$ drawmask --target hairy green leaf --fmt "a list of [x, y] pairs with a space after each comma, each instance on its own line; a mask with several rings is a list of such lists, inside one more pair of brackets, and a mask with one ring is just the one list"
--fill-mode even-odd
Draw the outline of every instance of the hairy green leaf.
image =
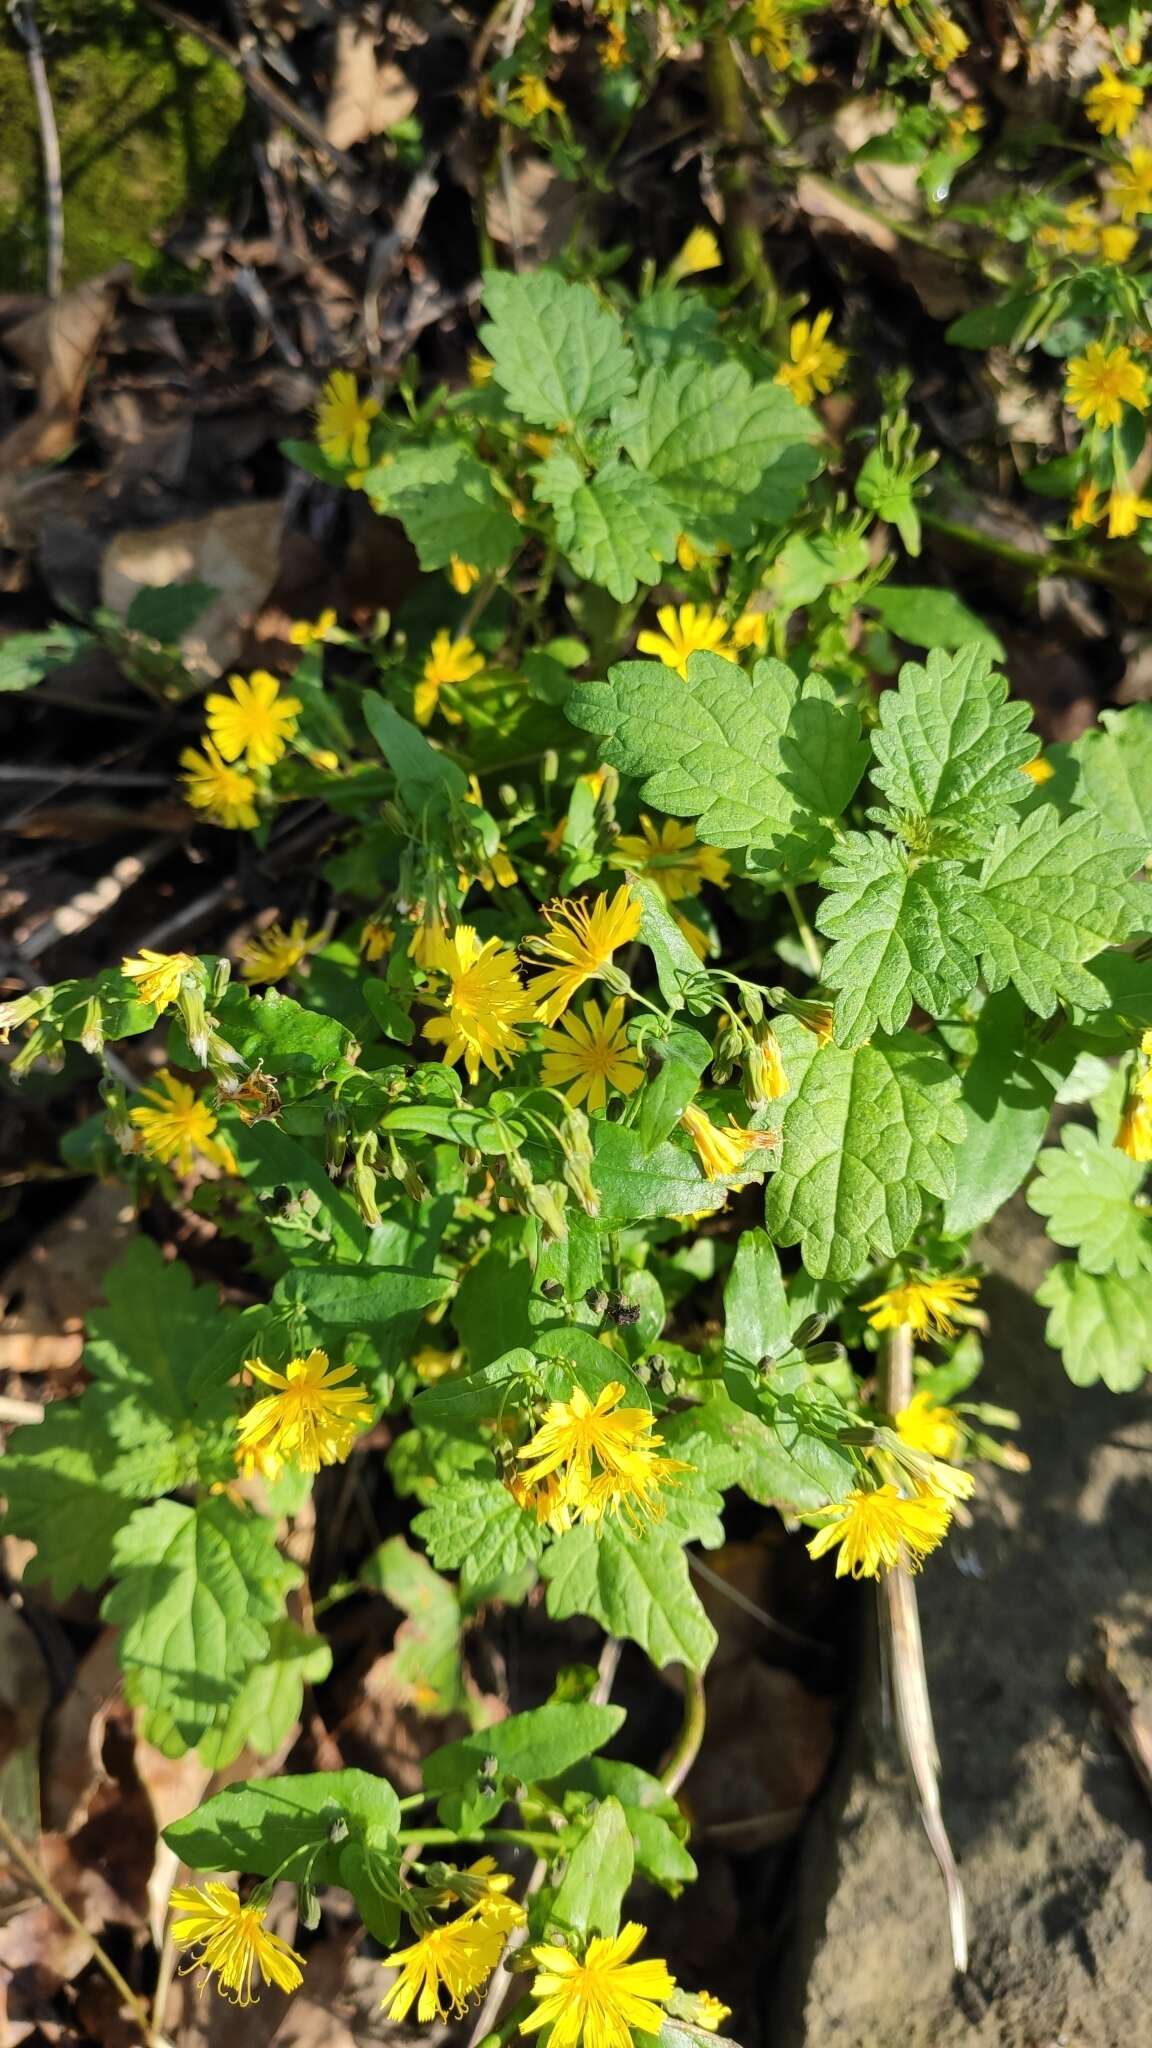
[[952, 592], [941, 588], [904, 586], [886, 583], [869, 592], [866, 602], [889, 630], [913, 645], [936, 650], [962, 649], [978, 645], [999, 660], [1004, 657], [1004, 648], [997, 636]]
[[197, 1744], [200, 1759], [215, 1771], [232, 1762], [246, 1745], [261, 1757], [273, 1756], [301, 1716], [305, 1685], [321, 1683], [330, 1673], [333, 1653], [327, 1641], [283, 1617], [269, 1626], [269, 1649], [263, 1658], [252, 1666], [228, 1715], [204, 1735]]
[[633, 462], [658, 480], [680, 523], [706, 543], [732, 543], [731, 520], [748, 494], [754, 492], [772, 466], [812, 436], [816, 423], [780, 384], [755, 382], [740, 363], [712, 364], [690, 357], [645, 371], [636, 395], [615, 405], [612, 419]]
[[566, 451], [553, 454], [533, 472], [538, 496], [555, 510], [557, 544], [578, 575], [603, 587], [620, 602], [631, 601], [639, 585], [652, 585], [660, 579], [662, 564], [673, 559], [680, 522], [656, 480], [622, 461], [614, 461], [586, 480], [578, 463]]
[[1101, 1381], [1116, 1394], [1140, 1389], [1152, 1367], [1152, 1292], [1144, 1275], [1131, 1279], [1114, 1272], [1093, 1275], [1071, 1260], [1055, 1264], [1036, 1292], [1035, 1301], [1050, 1310], [1046, 1331], [1047, 1343], [1061, 1352], [1068, 1377], [1078, 1386], [1089, 1386]]
[[363, 487], [376, 512], [397, 516], [416, 549], [422, 569], [430, 571], [445, 567], [454, 555], [485, 572], [500, 569], [519, 548], [521, 533], [508, 507], [493, 486], [490, 470], [460, 442], [442, 441], [427, 447], [405, 448], [366, 473]]
[[36, 1553], [25, 1569], [29, 1581], [49, 1579], [61, 1601], [79, 1586], [97, 1588], [110, 1574], [114, 1540], [138, 1505], [138, 1495], [116, 1479], [120, 1449], [89, 1400], [51, 1402], [41, 1423], [23, 1426], [12, 1433], [0, 1470], [0, 1492], [8, 1502], [2, 1525], [8, 1531], [36, 1543]]
[[581, 1942], [590, 1935], [615, 1935], [624, 1898], [633, 1879], [635, 1860], [632, 1837], [624, 1808], [611, 1793], [594, 1809], [590, 1825], [569, 1856], [563, 1878], [553, 1897], [551, 1915]]
[[414, 1532], [426, 1546], [438, 1570], [459, 1569], [461, 1596], [469, 1600], [477, 1590], [488, 1589], [538, 1559], [546, 1536], [533, 1515], [520, 1507], [498, 1479], [461, 1476], [438, 1488], [429, 1503], [413, 1520]]
[[1075, 792], [1075, 802], [1095, 810], [1111, 833], [1119, 834], [1143, 846], [1145, 859], [1152, 850], [1152, 704], [1139, 703], [1122, 710], [1102, 710], [1099, 724], [1085, 731], [1069, 749], [1079, 768], [1079, 784]]
[[357, 1769], [241, 1782], [213, 1795], [191, 1814], [164, 1828], [164, 1840], [192, 1870], [230, 1870], [261, 1876], [284, 1875], [319, 1885], [341, 1883], [341, 1847], [348, 1839], [382, 1841], [394, 1835], [400, 1824], [399, 1801], [386, 1779]]
[[441, 1748], [426, 1760], [424, 1771], [425, 1788], [434, 1794], [467, 1784], [491, 1757], [497, 1774], [526, 1783], [547, 1781], [604, 1746], [620, 1728], [626, 1715], [618, 1706], [567, 1702], [554, 1702], [513, 1716]]
[[1060, 1146], [1040, 1152], [1036, 1177], [1026, 1194], [1030, 1207], [1047, 1219], [1049, 1236], [1057, 1243], [1077, 1250], [1079, 1265], [1092, 1275], [1114, 1271], [1127, 1280], [1152, 1270], [1152, 1220], [1147, 1203], [1138, 1200], [1147, 1169], [1105, 1141], [1093, 1130], [1072, 1123], [1064, 1128]]
[[615, 402], [624, 398], [635, 386], [634, 363], [617, 314], [600, 302], [588, 285], [567, 282], [554, 271], [544, 270], [529, 274], [486, 273], [483, 302], [490, 318], [480, 329], [480, 339], [492, 356], [494, 378], [515, 410], [528, 422], [546, 427], [577, 426], [605, 417]]
[[873, 780], [897, 815], [951, 828], [951, 850], [962, 851], [986, 845], [996, 829], [1028, 795], [1030, 783], [1019, 771], [1037, 752], [1027, 703], [1009, 702], [1007, 679], [991, 670], [988, 646], [968, 644], [954, 654], [932, 651], [925, 666], [909, 664], [902, 669], [898, 689], [880, 696], [878, 726], [873, 735]]
[[613, 1522], [598, 1530], [580, 1526], [559, 1537], [546, 1552], [541, 1569], [548, 1583], [547, 1608], [551, 1618], [561, 1620], [575, 1614], [589, 1615], [611, 1633], [637, 1642], [658, 1669], [677, 1661], [696, 1671], [703, 1670], [714, 1650], [717, 1638], [691, 1583], [685, 1551], [677, 1534], [663, 1523], [632, 1530]]
[[1050, 804], [1032, 812], [1018, 825], [1002, 825], [988, 851], [979, 878], [979, 895], [965, 905], [965, 923], [970, 926], [970, 942], [980, 951], [984, 977], [991, 992], [1013, 983], [1031, 1009], [1048, 1017], [1061, 999], [1098, 1010], [1107, 1000], [1106, 986], [1083, 964], [1109, 945], [1127, 937], [1136, 924], [1142, 907], [1140, 897], [1127, 881], [1142, 855], [1139, 844], [1109, 835], [1092, 814], [1075, 813], [1064, 821]]
[[962, 1106], [967, 1128], [960, 1155], [963, 1169], [945, 1206], [944, 1229], [949, 1236], [960, 1237], [990, 1221], [1025, 1179], [1044, 1137], [1058, 1085], [1073, 1064], [1074, 1042], [1066, 1032], [1051, 1046], [1026, 1037], [1027, 1017], [1022, 1000], [1013, 989], [1006, 989], [987, 999], [976, 1023], [976, 1050], [962, 1077]]
[[969, 994], [977, 979], [976, 961], [967, 944], [963, 909], [976, 887], [958, 861], [912, 860], [900, 845], [878, 833], [850, 832], [839, 841], [820, 879], [829, 892], [816, 918], [820, 929], [836, 941], [824, 960], [823, 980], [836, 991], [835, 1028], [839, 1043], [852, 1045], [879, 1029], [890, 1032], [900, 1029], [916, 1003], [938, 1018]]

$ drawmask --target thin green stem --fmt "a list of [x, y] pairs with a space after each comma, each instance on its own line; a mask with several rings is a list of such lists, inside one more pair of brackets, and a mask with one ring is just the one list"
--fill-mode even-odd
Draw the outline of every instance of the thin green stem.
[[1108, 568], [1090, 561], [1052, 551], [1037, 553], [985, 533], [962, 522], [926, 510], [921, 512], [922, 523], [929, 529], [986, 553], [1007, 564], [1029, 570], [1036, 578], [1065, 573], [1117, 589], [1146, 591], [1148, 579]]
[[684, 1667], [684, 1711], [681, 1729], [675, 1745], [661, 1772], [661, 1781], [666, 1791], [673, 1796], [678, 1792], [696, 1759], [702, 1744], [706, 1723], [706, 1704], [703, 1675]]
[[396, 1840], [402, 1846], [448, 1846], [476, 1842], [494, 1842], [530, 1848], [538, 1854], [554, 1854], [558, 1846], [556, 1834], [525, 1830], [484, 1828], [471, 1833], [446, 1828], [414, 1827], [397, 1832]]
[[818, 980], [823, 972], [823, 956], [819, 941], [807, 917], [794, 886], [786, 883], [783, 887], [783, 893], [791, 911], [813, 976]]

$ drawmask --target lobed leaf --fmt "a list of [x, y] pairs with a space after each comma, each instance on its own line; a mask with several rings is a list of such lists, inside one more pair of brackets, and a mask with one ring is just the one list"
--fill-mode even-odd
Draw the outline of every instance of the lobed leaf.
[[532, 274], [486, 273], [482, 300], [490, 318], [480, 329], [479, 338], [492, 356], [494, 380], [523, 419], [543, 427], [576, 427], [605, 417], [613, 405], [635, 390], [634, 363], [618, 315], [599, 301], [588, 285], [566, 282], [556, 271], [542, 270]]

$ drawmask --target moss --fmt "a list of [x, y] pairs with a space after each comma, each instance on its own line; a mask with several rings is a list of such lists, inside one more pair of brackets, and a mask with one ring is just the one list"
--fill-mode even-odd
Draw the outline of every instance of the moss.
[[[235, 141], [244, 113], [244, 89], [235, 73], [190, 36], [174, 36], [123, 0], [42, 0], [40, 19], [63, 164], [65, 231], [65, 283], [76, 283], [125, 259], [135, 263], [140, 283], [177, 282], [153, 238], [197, 205], [226, 205], [241, 164]], [[45, 216], [39, 132], [24, 48], [12, 31], [0, 35], [0, 290], [38, 290], [44, 282]]]

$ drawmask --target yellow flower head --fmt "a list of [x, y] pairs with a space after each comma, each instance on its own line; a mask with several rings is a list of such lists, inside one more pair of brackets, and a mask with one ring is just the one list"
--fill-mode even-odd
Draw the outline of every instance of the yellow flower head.
[[145, 1154], [161, 1163], [173, 1165], [179, 1175], [190, 1173], [197, 1156], [231, 1174], [237, 1171], [236, 1161], [227, 1142], [216, 1136], [217, 1118], [205, 1100], [197, 1096], [191, 1085], [178, 1079], [165, 1068], [157, 1074], [154, 1086], [142, 1090], [142, 1104], [129, 1110], [129, 1121], [140, 1133], [140, 1141]]
[[664, 2018], [664, 2006], [675, 1990], [675, 1981], [663, 1960], [630, 1961], [647, 1933], [643, 1925], [629, 1921], [615, 1937], [592, 1937], [582, 1957], [551, 1943], [534, 1946], [531, 1956], [538, 1969], [531, 1986], [534, 2009], [519, 2025], [522, 2036], [549, 2028], [549, 2048], [618, 2048], [632, 2048], [633, 2033], [659, 2034]]
[[696, 1104], [690, 1104], [682, 1113], [680, 1121], [693, 1140], [704, 1173], [709, 1180], [730, 1179], [748, 1170], [747, 1161], [756, 1151], [774, 1149], [780, 1141], [776, 1132], [744, 1129], [732, 1122], [725, 1127], [717, 1126]]
[[516, 1456], [527, 1467], [512, 1483], [513, 1495], [521, 1506], [534, 1509], [538, 1519], [559, 1530], [570, 1526], [573, 1519], [595, 1524], [611, 1515], [625, 1514], [634, 1522], [663, 1516], [662, 1483], [689, 1468], [680, 1461], [658, 1455], [663, 1439], [656, 1431], [650, 1410], [619, 1408], [626, 1389], [620, 1382], [610, 1382], [601, 1389], [593, 1404], [581, 1388], [574, 1388], [567, 1400], [551, 1401], [540, 1428]]
[[686, 680], [689, 656], [696, 652], [712, 652], [727, 656], [730, 652], [727, 640], [727, 627], [710, 606], [686, 603], [678, 607], [666, 605], [659, 608], [657, 614], [660, 633], [647, 629], [638, 634], [637, 647], [639, 652], [652, 655]]
[[919, 52], [939, 71], [944, 72], [969, 48], [969, 39], [963, 29], [938, 8], [929, 5], [926, 11], [927, 28], [916, 39]]
[[508, 103], [514, 106], [529, 120], [535, 120], [548, 113], [564, 115], [564, 105], [550, 90], [544, 80], [536, 74], [527, 73], [522, 76], [508, 93]]
[[1107, 505], [1108, 538], [1125, 538], [1135, 533], [1141, 520], [1152, 516], [1152, 504], [1131, 490], [1114, 490], [1110, 494]]
[[713, 1994], [705, 1990], [693, 1994], [691, 2018], [695, 2025], [711, 2033], [716, 2033], [731, 2015], [731, 2008]]
[[952, 1409], [936, 1401], [935, 1397], [924, 1388], [914, 1393], [907, 1407], [898, 1412], [895, 1418], [896, 1430], [904, 1444], [935, 1459], [947, 1462], [955, 1457], [963, 1442], [963, 1429], [958, 1417]]
[[496, 1074], [522, 1050], [525, 1042], [519, 1028], [532, 1020], [535, 1003], [518, 978], [515, 952], [493, 937], [481, 944], [473, 927], [460, 925], [450, 937], [435, 938], [426, 946], [426, 967], [447, 977], [447, 994], [431, 997], [445, 1012], [425, 1025], [423, 1034], [430, 1042], [444, 1045], [443, 1060], [452, 1065], [463, 1059], [471, 1083], [477, 1083], [481, 1064]]
[[748, 46], [755, 57], [765, 57], [773, 70], [784, 71], [790, 66], [794, 52], [794, 29], [782, 0], [753, 0], [753, 24]]
[[1108, 196], [1117, 207], [1124, 222], [1130, 224], [1136, 222], [1144, 214], [1152, 213], [1152, 149], [1137, 145], [1132, 150], [1128, 159], [1119, 168], [1114, 181], [1106, 188]]
[[1101, 64], [1101, 78], [1086, 92], [1084, 104], [1088, 118], [1102, 135], [1114, 135], [1121, 139], [1127, 135], [1143, 103], [1143, 92], [1139, 86], [1120, 78], [1109, 65]]
[[1104, 517], [1104, 507], [1098, 503], [1098, 486], [1090, 479], [1081, 482], [1077, 488], [1070, 517], [1070, 525], [1074, 531], [1081, 530], [1098, 523]]
[[249, 983], [273, 982], [281, 979], [302, 963], [325, 940], [322, 932], [308, 933], [306, 918], [297, 918], [287, 931], [277, 922], [246, 943], [239, 955], [242, 978]]
[[461, 1915], [427, 1931], [408, 1947], [385, 1957], [383, 1966], [400, 1972], [381, 2003], [391, 2020], [404, 2020], [414, 2003], [419, 2023], [462, 2016], [471, 1998], [484, 1986], [500, 1959], [508, 1932], [525, 1922], [525, 1911], [514, 1901], [489, 1894]]
[[288, 637], [291, 644], [307, 651], [323, 643], [336, 625], [337, 615], [334, 609], [329, 608], [322, 611], [315, 620], [310, 622], [298, 621], [291, 626]]
[[1142, 412], [1147, 408], [1149, 397], [1146, 373], [1133, 359], [1131, 350], [1122, 344], [1107, 351], [1101, 342], [1088, 343], [1084, 355], [1069, 359], [1066, 375], [1066, 401], [1080, 419], [1102, 428], [1115, 427], [1121, 423], [1124, 406], [1129, 405]]
[[135, 983], [139, 999], [161, 1011], [167, 1009], [179, 995], [184, 975], [198, 967], [197, 958], [186, 953], [165, 954], [149, 948], [142, 948], [139, 957], [125, 957], [121, 963], [121, 973]]
[[370, 916], [365, 922], [360, 935], [359, 948], [362, 957], [372, 963], [385, 957], [391, 950], [395, 942], [395, 932], [382, 910]]
[[1135, 1087], [1129, 1085], [1114, 1142], [1114, 1148], [1120, 1150], [1132, 1160], [1142, 1164], [1152, 1163], [1152, 1101], [1137, 1082]]
[[205, 699], [209, 733], [223, 759], [232, 763], [243, 757], [250, 768], [274, 765], [284, 755], [288, 742], [294, 736], [302, 706], [297, 698], [281, 695], [279, 681], [268, 672], [256, 670], [246, 679], [236, 674], [229, 678], [230, 697], [214, 691]]
[[669, 903], [699, 895], [705, 881], [721, 887], [727, 886], [731, 866], [720, 850], [698, 843], [694, 826], [669, 819], [658, 829], [647, 815], [640, 815], [641, 835], [623, 834], [615, 840], [612, 850], [613, 863], [642, 871], [660, 890]]
[[546, 1030], [541, 1040], [545, 1048], [540, 1078], [545, 1086], [560, 1088], [575, 1107], [585, 1103], [592, 1114], [604, 1111], [609, 1087], [627, 1096], [636, 1090], [643, 1077], [643, 1066], [624, 1033], [624, 997], [615, 998], [604, 1014], [593, 998], [583, 1004], [583, 1023], [573, 1013], [562, 1017], [558, 1028]]
[[356, 379], [348, 372], [336, 371], [328, 378], [317, 409], [317, 442], [323, 454], [335, 464], [347, 464], [357, 470], [363, 470], [369, 463], [369, 431], [371, 423], [380, 413], [380, 403], [374, 398], [360, 399]]
[[1031, 761], [1021, 766], [1020, 772], [1037, 785], [1042, 785], [1053, 778], [1056, 772], [1051, 762], [1041, 754]]
[[453, 552], [450, 557], [447, 572], [452, 589], [461, 596], [468, 595], [480, 580], [480, 569]]
[[546, 908], [547, 936], [534, 942], [537, 953], [559, 963], [534, 977], [531, 992], [539, 1006], [535, 1015], [548, 1026], [554, 1025], [580, 987], [610, 966], [614, 952], [637, 938], [643, 908], [628, 886], [622, 884], [610, 901], [606, 892], [598, 895], [591, 907], [584, 901], [566, 898]]
[[961, 1275], [913, 1280], [889, 1289], [862, 1305], [869, 1314], [870, 1327], [880, 1331], [908, 1326], [917, 1337], [933, 1336], [948, 1337], [955, 1335], [957, 1324], [976, 1320], [970, 1308], [978, 1293], [979, 1283], [974, 1277]]
[[252, 1982], [258, 1969], [263, 1982], [290, 1993], [302, 1983], [304, 1958], [264, 1926], [264, 1908], [260, 1905], [243, 1905], [235, 1891], [220, 1881], [208, 1881], [202, 1888], [191, 1886], [174, 1888], [170, 1903], [178, 1917], [172, 1924], [172, 1938], [177, 1948], [193, 1950], [184, 1970], [202, 1967], [219, 1978], [218, 1990], [234, 2004], [247, 2007], [257, 2001]]
[[835, 1576], [874, 1577], [902, 1562], [917, 1570], [923, 1558], [938, 1546], [949, 1528], [953, 1508], [947, 1498], [925, 1489], [908, 1498], [891, 1483], [875, 1489], [853, 1489], [845, 1500], [821, 1512], [829, 1518], [807, 1545], [810, 1555], [817, 1559], [838, 1546]]
[[460, 685], [470, 680], [484, 669], [484, 658], [469, 637], [454, 639], [448, 629], [442, 629], [435, 636], [415, 689], [414, 710], [417, 724], [428, 725], [438, 705], [441, 691], [447, 686]]
[[1099, 237], [1099, 253], [1104, 262], [1117, 265], [1126, 265], [1138, 241], [1138, 231], [1133, 227], [1110, 224], [1101, 226]]
[[696, 227], [690, 232], [681, 248], [669, 267], [668, 274], [669, 282], [676, 282], [720, 267], [723, 260], [717, 237], [712, 229], [707, 227]]
[[187, 801], [192, 807], [205, 813], [211, 822], [228, 829], [254, 829], [260, 820], [256, 805], [257, 786], [251, 775], [244, 770], [225, 763], [211, 739], [205, 741], [202, 754], [191, 748], [183, 749], [180, 758]]
[[237, 1461], [247, 1477], [256, 1472], [273, 1480], [285, 1464], [309, 1475], [346, 1458], [361, 1428], [372, 1421], [372, 1411], [361, 1384], [344, 1385], [356, 1373], [353, 1365], [330, 1367], [326, 1352], [315, 1349], [304, 1357], [291, 1359], [282, 1373], [253, 1358], [246, 1361], [247, 1370], [275, 1391], [257, 1402], [237, 1423]]
[[791, 325], [789, 340], [790, 361], [777, 370], [775, 381], [789, 389], [799, 404], [806, 405], [818, 394], [827, 394], [833, 389], [847, 361], [847, 352], [827, 339], [833, 313], [825, 308], [812, 321], [798, 320]]
[[762, 652], [767, 646], [769, 623], [769, 613], [750, 609], [741, 613], [734, 623], [732, 629], [732, 645], [742, 651], [750, 647]]

